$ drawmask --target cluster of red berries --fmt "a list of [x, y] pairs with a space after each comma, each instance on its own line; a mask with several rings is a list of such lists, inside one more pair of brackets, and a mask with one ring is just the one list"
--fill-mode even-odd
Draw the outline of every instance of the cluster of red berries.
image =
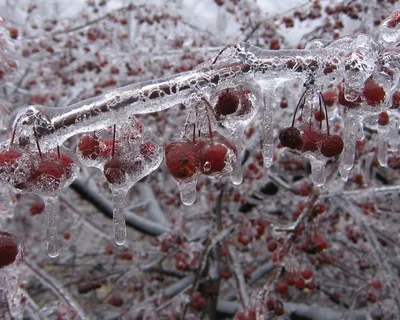
[[307, 286], [307, 282], [308, 282], [312, 279], [313, 275], [313, 271], [310, 269], [305, 269], [300, 272], [295, 272], [297, 273], [290, 274], [278, 282], [275, 289], [277, 293], [283, 296], [287, 294], [289, 289], [289, 286], [293, 286], [299, 290], [303, 290]]
[[121, 133], [116, 140], [116, 124], [113, 128], [113, 135], [112, 139], [102, 139], [95, 133], [82, 137], [78, 145], [77, 153], [82, 162], [89, 166], [94, 166], [102, 168], [107, 181], [112, 185], [120, 185], [126, 183], [129, 179], [135, 182], [141, 178], [146, 172], [150, 172], [157, 163], [159, 158], [161, 159], [159, 146], [146, 131], [142, 123], [135, 118], [131, 118], [129, 123], [123, 124], [120, 129]]
[[[320, 127], [317, 129], [313, 128], [311, 120], [309, 124], [299, 129], [294, 126], [295, 119], [297, 111], [300, 105], [305, 103], [305, 99], [303, 101], [304, 93], [298, 104], [292, 121], [292, 125], [281, 130], [279, 135], [279, 139], [282, 145], [291, 149], [297, 150], [301, 152], [319, 152], [324, 156], [328, 158], [340, 155], [343, 151], [344, 145], [342, 138], [338, 135], [331, 135], [329, 129], [329, 124], [327, 114], [327, 108], [325, 103], [325, 115], [322, 110], [321, 101], [325, 101], [322, 94], [319, 95], [320, 99], [320, 109], [318, 119], [320, 123]], [[327, 133], [321, 132], [322, 121], [326, 119]]]
[[328, 246], [328, 244], [325, 239], [321, 234], [317, 233], [308, 237], [306, 241], [301, 247], [302, 251], [303, 251], [309, 254], [316, 254], [325, 250]]
[[339, 104], [347, 108], [352, 109], [359, 107], [363, 101], [368, 105], [372, 107], [377, 106], [385, 101], [386, 95], [384, 88], [379, 84], [376, 81], [372, 75], [365, 81], [361, 92], [350, 90], [350, 93], [356, 97], [356, 98], [351, 101], [346, 99], [346, 98], [342, 84], [338, 86], [339, 92], [338, 96], [338, 100]]
[[9, 183], [15, 189], [20, 192], [32, 192], [45, 195], [51, 195], [59, 191], [67, 182], [71, 182], [76, 177], [77, 171], [77, 166], [69, 155], [59, 152], [61, 151], [42, 154], [39, 149], [39, 154], [29, 154], [12, 146], [0, 152], [0, 179]]
[[[188, 140], [170, 143], [165, 146], [165, 150], [166, 166], [173, 177], [178, 181], [183, 183], [196, 180], [200, 174], [215, 177], [220, 177], [227, 173], [227, 165], [232, 157], [231, 155], [236, 155], [236, 148], [230, 141], [217, 132], [212, 131], [210, 117], [206, 109], [208, 119], [209, 131], [209, 136], [207, 140], [199, 137], [196, 141], [195, 129], [193, 133], [193, 140]], [[212, 107], [204, 98], [208, 107]]]

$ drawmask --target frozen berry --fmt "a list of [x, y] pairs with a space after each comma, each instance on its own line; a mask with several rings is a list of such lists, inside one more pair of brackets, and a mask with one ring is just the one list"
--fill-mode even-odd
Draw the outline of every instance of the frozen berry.
[[18, 245], [14, 238], [10, 233], [6, 232], [0, 232], [0, 270], [5, 267], [10, 265], [11, 264], [15, 261], [18, 254]]
[[15, 166], [18, 160], [22, 155], [22, 153], [16, 150], [12, 149], [8, 150], [7, 150], [0, 153], [0, 174], [4, 172], [9, 173], [14, 172], [15, 168], [14, 166]]
[[343, 150], [344, 146], [344, 144], [342, 138], [338, 135], [330, 135], [325, 138], [322, 143], [321, 148], [321, 152], [324, 156], [328, 158], [336, 156], [341, 154]]
[[88, 158], [92, 160], [94, 160], [99, 156], [100, 152], [100, 145], [99, 141], [96, 137], [90, 136], [86, 136], [81, 139], [79, 144], [78, 147], [79, 151], [81, 152], [83, 156]]
[[400, 11], [395, 11], [390, 15], [390, 19], [387, 24], [388, 28], [395, 28], [398, 24], [400, 21]]
[[126, 177], [125, 176], [126, 171], [121, 162], [120, 159], [114, 157], [108, 162], [104, 165], [104, 174], [107, 180], [110, 184], [120, 184], [124, 182], [125, 182]]
[[385, 92], [383, 88], [375, 82], [375, 80], [371, 77], [365, 81], [363, 90], [363, 94], [369, 106], [375, 106], [381, 103], [385, 100]]
[[394, 92], [392, 96], [392, 108], [394, 109], [398, 109], [400, 106], [400, 90], [398, 90]]
[[288, 285], [286, 281], [284, 280], [280, 280], [282, 281], [279, 281], [276, 287], [276, 290], [279, 294], [283, 295], [287, 294], [288, 290]]
[[306, 269], [302, 271], [301, 270], [301, 275], [303, 278], [304, 279], [308, 280], [312, 278], [313, 276], [313, 271], [310, 269]]
[[313, 152], [318, 150], [322, 140], [324, 136], [325, 135], [308, 127], [302, 130], [302, 146], [301, 150], [304, 152], [309, 151]]
[[381, 112], [378, 117], [378, 124], [382, 126], [386, 126], [389, 122], [389, 116], [387, 112]]
[[297, 128], [293, 127], [286, 127], [286, 128], [280, 131], [279, 138], [280, 141], [283, 146], [288, 147], [292, 149], [300, 149], [302, 145], [302, 140], [300, 131]]
[[323, 99], [327, 107], [329, 107], [333, 106], [336, 100], [337, 96], [336, 92], [334, 91], [326, 91], [322, 93]]
[[140, 153], [144, 156], [145, 160], [150, 161], [156, 158], [157, 156], [157, 147], [154, 143], [150, 142], [145, 142], [140, 145]]
[[217, 145], [213, 145], [208, 147], [202, 154], [202, 163], [201, 170], [202, 168], [202, 173], [206, 175], [211, 174], [218, 172], [222, 172], [225, 166], [225, 162], [227, 155], [227, 148], [224, 146], [219, 144]]
[[340, 90], [338, 96], [338, 100], [339, 104], [348, 108], [356, 108], [360, 105], [361, 101], [361, 97], [359, 93], [354, 91], [355, 90], [351, 90], [353, 95], [354, 94], [358, 96], [357, 97], [354, 101], [350, 101], [346, 99], [344, 92], [344, 91], [340, 86]]
[[215, 107], [215, 111], [218, 119], [221, 115], [224, 116], [229, 115], [234, 113], [237, 111], [239, 104], [239, 99], [236, 93], [233, 89], [228, 88], [221, 91], [219, 94], [217, 103]]
[[169, 171], [173, 177], [177, 179], [182, 181], [189, 180], [193, 177], [199, 172], [200, 166], [200, 158], [198, 149], [196, 145], [190, 141], [183, 142], [174, 142], [169, 144], [165, 147], [165, 151], [166, 165]]

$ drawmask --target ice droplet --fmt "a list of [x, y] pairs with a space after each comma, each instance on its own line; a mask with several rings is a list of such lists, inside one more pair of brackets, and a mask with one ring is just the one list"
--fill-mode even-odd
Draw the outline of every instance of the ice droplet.
[[125, 214], [124, 203], [127, 191], [120, 191], [113, 193], [113, 223], [114, 235], [115, 241], [117, 245], [124, 245], [126, 241], [126, 229]]
[[313, 182], [316, 186], [320, 186], [324, 185], [325, 181], [325, 168], [326, 160], [318, 159], [312, 156], [309, 158], [311, 166], [311, 177]]
[[42, 197], [45, 205], [45, 214], [47, 233], [47, 250], [48, 254], [52, 259], [58, 256], [59, 252], [57, 234], [58, 236], [57, 225], [57, 220], [58, 216], [57, 214], [59, 210], [59, 204], [58, 197]]
[[195, 202], [196, 198], [196, 189], [197, 179], [194, 180], [189, 182], [179, 183], [178, 184], [180, 192], [180, 197], [183, 204], [187, 205], [191, 205]]

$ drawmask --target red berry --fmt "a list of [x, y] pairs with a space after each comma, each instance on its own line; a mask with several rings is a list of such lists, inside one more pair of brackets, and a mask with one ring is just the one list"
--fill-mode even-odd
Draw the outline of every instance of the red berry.
[[238, 108], [239, 104], [239, 98], [236, 92], [232, 89], [228, 88], [228, 89], [221, 90], [219, 94], [217, 103], [215, 107], [215, 110], [216, 114], [218, 120], [222, 114], [223, 117], [224, 116], [232, 114], [236, 112]]
[[18, 160], [22, 155], [22, 153], [16, 150], [12, 149], [8, 150], [7, 150], [0, 153], [0, 174], [4, 172], [11, 173], [15, 171], [15, 166]]
[[400, 21], [400, 11], [395, 11], [390, 15], [390, 19], [387, 24], [388, 28], [395, 28], [398, 24]]
[[389, 116], [387, 112], [381, 112], [378, 117], [378, 124], [382, 126], [384, 126], [388, 124], [389, 122]]
[[157, 157], [157, 147], [154, 143], [150, 142], [145, 142], [140, 145], [140, 153], [144, 156], [145, 160], [150, 161]]
[[322, 203], [317, 203], [313, 208], [311, 212], [311, 216], [314, 217], [314, 218], [323, 213], [326, 211], [326, 206]]
[[212, 145], [203, 151], [201, 162], [202, 162], [201, 169], [203, 174], [207, 175], [216, 173], [217, 172], [222, 172], [225, 167], [226, 163], [225, 162], [228, 151], [226, 147], [220, 144]]
[[65, 172], [63, 167], [55, 160], [42, 160], [37, 168], [33, 170], [29, 179], [28, 178], [28, 183], [32, 183], [35, 187], [44, 191], [55, 191], [59, 189], [62, 178]]
[[113, 295], [109, 298], [107, 302], [111, 305], [115, 307], [120, 307], [122, 306], [124, 302], [122, 298], [120, 298], [122, 297], [116, 294]]
[[278, 245], [276, 241], [272, 240], [270, 242], [269, 240], [267, 247], [269, 252], [273, 252], [277, 249]]
[[241, 244], [246, 245], [248, 245], [253, 239], [254, 238], [250, 235], [245, 233], [241, 233], [238, 238], [238, 240]]
[[288, 106], [288, 102], [286, 98], [284, 97], [283, 96], [280, 103], [280, 107], [283, 109], [286, 109]]
[[206, 301], [201, 292], [197, 291], [193, 294], [191, 301], [191, 307], [194, 309], [198, 309], [202, 308], [206, 305]]
[[381, 103], [385, 100], [385, 92], [383, 88], [374, 81], [373, 77], [370, 77], [365, 81], [363, 90], [363, 94], [369, 106], [375, 106]]
[[329, 107], [333, 106], [335, 102], [337, 97], [337, 93], [334, 91], [326, 91], [322, 93], [323, 97], [323, 99], [327, 107]]
[[276, 287], [276, 290], [279, 294], [283, 295], [287, 294], [288, 290], [288, 285], [286, 281], [284, 280], [280, 280], [282, 281], [279, 281]]
[[43, 202], [34, 202], [31, 207], [30, 210], [31, 215], [34, 216], [34, 215], [41, 214], [44, 210], [45, 206], [44, 206]]
[[330, 135], [325, 138], [322, 143], [321, 148], [321, 152], [324, 156], [328, 158], [340, 155], [343, 151], [344, 145], [342, 138], [338, 135]]
[[309, 151], [313, 152], [318, 150], [320, 144], [325, 135], [312, 129], [307, 127], [308, 128], [303, 129], [302, 142], [302, 146], [301, 150], [302, 152]]
[[400, 90], [398, 90], [394, 92], [392, 96], [392, 108], [394, 109], [398, 109], [400, 106]]
[[61, 166], [63, 168], [67, 178], [70, 178], [72, 171], [74, 162], [73, 161], [71, 157], [65, 154], [61, 154], [59, 159], [58, 159]]
[[169, 171], [174, 178], [181, 181], [186, 181], [191, 179], [199, 172], [200, 168], [200, 160], [199, 153], [198, 149], [196, 145], [190, 141], [183, 142], [174, 142], [169, 144], [165, 147], [165, 151], [166, 165]]
[[123, 167], [120, 159], [115, 157], [114, 156], [111, 160], [104, 165], [104, 174], [107, 180], [110, 184], [121, 184], [125, 182], [126, 177], [125, 175], [126, 171], [124, 167]]
[[287, 127], [280, 131], [279, 138], [280, 141], [283, 146], [288, 147], [292, 149], [300, 149], [302, 145], [302, 140], [300, 131], [297, 128], [293, 127]]
[[303, 279], [299, 277], [298, 276], [295, 280], [295, 283], [294, 284], [296, 288], [300, 290], [304, 289], [305, 285], [305, 283], [304, 279]]
[[18, 245], [14, 238], [10, 233], [6, 232], [0, 232], [0, 269], [1, 269], [11, 264], [15, 261], [18, 254]]
[[271, 297], [269, 297], [266, 302], [266, 306], [268, 310], [269, 311], [270, 311], [274, 310], [275, 304], [275, 300]]
[[310, 269], [306, 269], [302, 271], [301, 274], [302, 277], [307, 280], [311, 279], [313, 276], [313, 271]]
[[84, 136], [80, 141], [78, 148], [84, 157], [86, 157], [92, 160], [94, 160], [99, 156], [100, 152], [100, 145], [99, 141], [96, 137], [90, 136]]
[[356, 99], [353, 101], [349, 101], [345, 98], [344, 91], [340, 85], [340, 92], [339, 90], [338, 100], [339, 104], [348, 108], [356, 108], [360, 105], [361, 101], [361, 97], [359, 94], [359, 93], [355, 92], [352, 90], [355, 94], [358, 94], [358, 95]]
[[18, 29], [14, 28], [8, 28], [9, 34], [12, 39], [17, 39], [19, 34]]
[[314, 111], [314, 117], [316, 121], [320, 122], [324, 120], [325, 118], [325, 113], [320, 111], [316, 111], [315, 113]]

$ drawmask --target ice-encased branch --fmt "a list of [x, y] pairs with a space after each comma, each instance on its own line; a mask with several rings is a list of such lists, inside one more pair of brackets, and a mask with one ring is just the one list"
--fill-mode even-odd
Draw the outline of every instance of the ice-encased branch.
[[[399, 49], [385, 50], [377, 45], [368, 35], [354, 35], [337, 40], [327, 46], [322, 46], [309, 50], [284, 50], [274, 51], [261, 49], [246, 43], [240, 43], [233, 45], [222, 54], [215, 64], [211, 62], [203, 64], [193, 71], [182, 73], [165, 78], [134, 84], [119, 88], [100, 96], [85, 100], [65, 108], [49, 108], [41, 106], [31, 106], [21, 111], [17, 116], [15, 123], [18, 127], [35, 123], [40, 139], [47, 141], [43, 148], [51, 148], [63, 143], [68, 138], [78, 133], [98, 130], [124, 120], [130, 115], [151, 113], [161, 111], [182, 103], [192, 94], [203, 92], [210, 94], [221, 85], [231, 84], [233, 86], [251, 80], [255, 80], [262, 84], [267, 81], [288, 80], [301, 76], [306, 80], [312, 74], [315, 79], [329, 79], [334, 75], [338, 78], [342, 77], [346, 82], [346, 73], [360, 71], [345, 63], [346, 60], [362, 51], [365, 59], [369, 61], [369, 70], [379, 70], [382, 66], [399, 67]], [[29, 136], [32, 132], [30, 126], [28, 130], [19, 129], [21, 135]]]

